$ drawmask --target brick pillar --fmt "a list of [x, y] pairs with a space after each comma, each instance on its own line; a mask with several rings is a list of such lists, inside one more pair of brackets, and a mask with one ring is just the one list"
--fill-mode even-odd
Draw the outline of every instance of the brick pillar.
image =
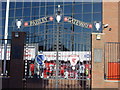
[[118, 42], [120, 42], [120, 2], [118, 2], [118, 26], [119, 24], [118, 29]]
[[[104, 33], [92, 33], [92, 88], [104, 88]], [[97, 35], [99, 35], [98, 37], [98, 41], [96, 38], [97, 38]], [[100, 35], [100, 40], [99, 38]]]
[[12, 88], [21, 88], [19, 89], [23, 88], [23, 81], [22, 78], [23, 80], [24, 70], [24, 60], [23, 62], [24, 54], [24, 46], [25, 42], [26, 34], [25, 32], [12, 32], [12, 38], [11, 49], [10, 64], [10, 76], [9, 87]]

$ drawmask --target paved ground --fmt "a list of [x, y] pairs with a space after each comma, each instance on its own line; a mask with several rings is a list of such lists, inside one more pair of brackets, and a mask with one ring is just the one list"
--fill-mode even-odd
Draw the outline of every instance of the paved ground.
[[[79, 80], [69, 80], [63, 79], [59, 79], [58, 82], [58, 88], [81, 88], [81, 84], [80, 86], [81, 81]], [[48, 84], [46, 87], [47, 88], [54, 88], [55, 86], [55, 79], [49, 79]], [[85, 82], [87, 83], [88, 86], [89, 84], [88, 85], [89, 81]], [[82, 84], [85, 84], [83, 82], [82, 80]]]

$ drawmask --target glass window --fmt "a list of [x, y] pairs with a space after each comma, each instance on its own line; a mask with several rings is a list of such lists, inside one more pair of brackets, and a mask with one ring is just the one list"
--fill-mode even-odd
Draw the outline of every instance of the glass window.
[[39, 17], [38, 17], [34, 16], [36, 17], [31, 17], [31, 20], [39, 19]]
[[22, 9], [16, 9], [16, 14], [15, 12], [16, 16], [17, 17], [22, 16]]
[[67, 23], [65, 24], [64, 25], [65, 31], [63, 32], [69, 32], [73, 29], [71, 29], [72, 25], [71, 23]]
[[32, 15], [35, 16], [39, 16], [39, 7], [35, 8], [32, 8]]
[[15, 7], [15, 2], [10, 2], [10, 9], [14, 9]]
[[2, 18], [5, 18], [6, 16], [6, 10], [2, 10]]
[[0, 19], [2, 19], [2, 10], [0, 6]]
[[9, 27], [8, 30], [9, 36], [13, 30], [13, 27]]
[[54, 15], [54, 7], [52, 6], [48, 7], [47, 8], [47, 14], [50, 15]]
[[41, 2], [41, 6], [45, 7], [43, 6], [45, 6], [45, 2]]
[[82, 1], [78, 2], [78, 0], [74, 0], [75, 2], [75, 4], [82, 4]]
[[82, 14], [75, 14], [74, 17], [76, 19], [82, 21]]
[[2, 9], [4, 9], [5, 11], [6, 7], [6, 2], [2, 2]]
[[5, 27], [3, 26], [2, 29], [3, 31], [2, 34], [4, 38], [4, 33]]
[[31, 2], [24, 2], [24, 8], [29, 7], [31, 7]]
[[30, 21], [30, 17], [23, 17], [24, 22], [28, 21], [29, 22]]
[[93, 16], [93, 20], [96, 21], [102, 21], [102, 14], [100, 13], [94, 13]]
[[32, 26], [31, 28], [31, 32], [29, 33], [32, 33], [32, 36], [35, 31], [35, 26]]
[[74, 5], [74, 12], [77, 13], [82, 13], [82, 4], [78, 5]]
[[64, 5], [71, 5], [73, 3], [71, 2], [64, 2]]
[[0, 25], [0, 40], [2, 37], [2, 27]]
[[[90, 3], [94, 0], [83, 0], [83, 3]], [[97, 1], [98, 0], [96, 0], [96, 1]]]
[[2, 19], [2, 25], [4, 28], [5, 24], [5, 19]]
[[44, 32], [44, 25], [40, 25], [40, 27], [39, 32], [45, 33]]
[[0, 27], [2, 27], [2, 18], [0, 18]]
[[16, 2], [16, 8], [22, 8], [23, 2]]
[[[24, 2], [24, 5], [23, 2], [16, 2], [16, 5], [15, 2], [11, 2], [10, 5], [9, 31], [11, 32], [13, 29], [16, 30], [16, 28], [11, 28], [13, 27], [12, 25], [14, 20], [12, 20], [16, 17], [18, 19], [22, 18], [25, 21], [29, 21], [41, 18], [45, 16], [46, 13], [46, 16], [54, 16], [54, 6], [56, 10], [58, 7], [56, 6], [61, 5], [62, 10], [64, 10], [63, 13], [64, 17], [65, 16], [71, 17], [73, 12], [74, 12], [74, 18], [78, 20], [83, 21], [87, 23], [91, 23], [95, 21], [102, 21], [102, 4], [97, 2], [96, 4], [96, 2], [89, 2], [86, 0], [87, 2], [75, 2], [73, 7], [73, 2], [44, 2], [41, 0], [39, 0], [43, 2]], [[56, 20], [54, 20], [54, 22], [52, 21], [45, 24], [42, 24], [35, 26], [20, 28], [24, 31], [32, 33], [31, 35], [32, 35], [31, 39], [28, 40], [32, 40], [29, 42], [35, 42], [46, 39], [47, 39], [44, 44], [43, 40], [42, 43], [40, 42], [47, 50], [51, 48], [50, 44], [52, 44], [55, 39], [53, 34], [53, 30], [56, 30]], [[86, 33], [91, 33], [92, 31], [91, 29], [87, 29], [79, 26], [74, 25], [74, 32], [78, 34], [74, 34], [74, 50], [87, 50], [87, 46], [88, 47], [86, 42], [89, 41], [90, 38], [88, 36], [90, 36]], [[70, 49], [72, 50], [71, 46], [72, 42], [71, 34], [72, 30], [72, 24], [67, 22], [64, 22], [63, 20], [61, 20], [61, 24], [60, 29], [62, 32], [61, 38], [62, 38], [61, 42], [64, 46], [65, 48]], [[2, 21], [3, 21], [0, 26], [3, 26], [4, 28], [5, 20], [5, 10], [1, 10], [3, 11], [2, 13], [3, 17]], [[46, 30], [49, 35], [46, 35], [46, 38], [44, 38], [45, 36]], [[6, 7], [6, 3], [2, 3], [4, 4], [3, 9]], [[39, 35], [38, 37], [34, 36], [35, 34]], [[94, 26], [93, 26], [94, 31], [96, 30]], [[92, 12], [92, 8], [93, 7], [93, 10], [95, 12]], [[89, 0], [89, 1], [93, 1], [94, 0]], [[46, 11], [45, 13], [45, 9], [46, 7]], [[82, 36], [85, 34], [86, 36]], [[24, 7], [21, 6], [25, 5], [24, 6]], [[63, 21], [63, 23], [62, 25], [62, 21]], [[92, 3], [93, 3], [93, 6], [92, 5]], [[23, 11], [21, 10], [24, 9]], [[22, 15], [23, 12], [23, 17]], [[46, 0], [48, 1], [50, 0]], [[58, 1], [60, 0], [56, 0]], [[54, 5], [55, 3], [55, 7]], [[14, 15], [15, 12], [15, 16]], [[52, 41], [51, 39], [52, 37]], [[46, 48], [45, 46], [46, 44]], [[17, 11], [14, 11], [15, 10]], [[72, 11], [73, 10], [75, 11]]]
[[15, 9], [13, 9], [9, 11], [9, 17], [14, 17], [14, 13], [15, 15], [14, 10]]
[[54, 31], [53, 30], [53, 25], [49, 25], [47, 26], [50, 32]]
[[87, 28], [83, 28], [83, 32], [91, 32], [91, 29]]
[[82, 29], [82, 27], [74, 25], [74, 30], [76, 33], [84, 31]]
[[57, 3], [57, 0], [56, 0], [55, 5], [59, 6], [57, 5], [59, 5], [63, 6], [63, 2], [59, 2], [59, 0], [58, 1]]
[[53, 6], [54, 4], [54, 2], [47, 2], [48, 7], [49, 6]]
[[40, 12], [41, 15], [45, 15], [45, 7], [41, 7]]
[[36, 8], [32, 8], [32, 16], [36, 16], [36, 13], [35, 15], [36, 11]]
[[30, 27], [24, 27], [23, 30], [24, 31], [26, 32], [30, 30]]
[[70, 5], [65, 5], [64, 8], [64, 14], [67, 14], [65, 15], [70, 14], [72, 13], [72, 6]]
[[2, 31], [2, 26], [0, 24], [0, 35]]
[[24, 9], [23, 13], [24, 11], [23, 15], [24, 17], [29, 16], [30, 16], [31, 12], [31, 8], [24, 8]]
[[9, 18], [9, 21], [8, 26], [13, 27], [14, 19], [15, 18]]
[[32, 7], [36, 7], [39, 6], [39, 2], [32, 2]]
[[93, 0], [93, 2], [102, 2], [102, 0]]
[[[53, 21], [51, 21], [49, 22], [45, 23], [48, 25], [53, 25]], [[55, 19], [55, 18], [54, 17], [54, 19]]]
[[90, 23], [92, 18], [91, 16], [91, 12], [90, 14], [83, 14], [83, 22], [88, 23]]
[[93, 12], [92, 11], [92, 4], [83, 4], [83, 13]]
[[102, 8], [102, 4], [100, 3], [95, 3], [94, 2], [93, 7], [94, 12], [101, 12]]

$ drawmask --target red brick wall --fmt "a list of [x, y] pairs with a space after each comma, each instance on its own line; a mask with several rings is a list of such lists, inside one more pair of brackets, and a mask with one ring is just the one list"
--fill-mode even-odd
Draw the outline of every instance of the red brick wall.
[[[96, 48], [104, 50], [104, 42], [120, 42], [120, 1], [119, 3], [117, 2], [103, 2], [103, 24], [109, 24], [109, 27], [105, 29], [104, 30], [103, 32], [105, 33], [100, 35], [102, 35], [101, 40], [96, 40], [96, 36], [95, 32], [93, 35], [92, 33], [92, 88], [119, 88], [120, 90], [120, 82], [118, 82], [107, 80], [104, 79], [104, 56], [103, 54], [102, 61], [103, 62], [94, 62], [94, 49]], [[112, 31], [109, 31], [109, 28], [112, 28]]]
[[118, 23], [119, 27], [118, 25], [118, 40], [120, 43], [120, 1], [118, 4], [118, 19], [119, 17], [118, 21], [119, 19]]
[[[119, 29], [118, 26], [119, 28], [118, 19], [119, 21], [118, 16], [119, 16], [118, 13], [119, 9], [118, 11], [118, 4], [119, 6], [118, 2], [103, 2], [103, 24], [109, 24], [109, 27], [105, 29], [104, 28], [104, 32], [106, 35], [105, 36], [106, 42], [118, 42], [118, 31]], [[112, 31], [108, 31], [110, 27], [111, 29], [112, 27]]]
[[101, 40], [96, 40], [96, 37], [97, 33], [93, 33], [92, 36], [92, 88], [104, 88], [104, 57], [102, 57], [102, 61], [100, 62], [95, 62], [94, 57], [95, 54], [94, 49], [102, 49], [103, 51], [104, 47], [104, 37], [105, 39], [104, 34], [101, 34]]
[[[102, 34], [99, 33], [101, 36], [101, 40], [96, 40], [96, 36], [98, 33], [93, 33], [92, 36], [92, 88], [119, 88], [120, 90], [120, 82], [119, 82], [112, 80], [105, 80], [104, 77], [104, 49], [105, 35], [107, 34], [101, 33]], [[94, 58], [95, 54], [94, 49], [99, 49], [103, 50], [102, 57], [102, 61], [100, 62], [95, 62]]]

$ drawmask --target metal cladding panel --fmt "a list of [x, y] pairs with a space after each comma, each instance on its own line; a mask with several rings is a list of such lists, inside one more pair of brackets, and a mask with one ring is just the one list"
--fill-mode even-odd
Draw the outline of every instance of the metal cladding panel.
[[102, 62], [103, 52], [103, 50], [98, 48], [95, 48], [94, 51], [94, 62]]
[[108, 80], [120, 80], [120, 63], [118, 62], [108, 62]]

